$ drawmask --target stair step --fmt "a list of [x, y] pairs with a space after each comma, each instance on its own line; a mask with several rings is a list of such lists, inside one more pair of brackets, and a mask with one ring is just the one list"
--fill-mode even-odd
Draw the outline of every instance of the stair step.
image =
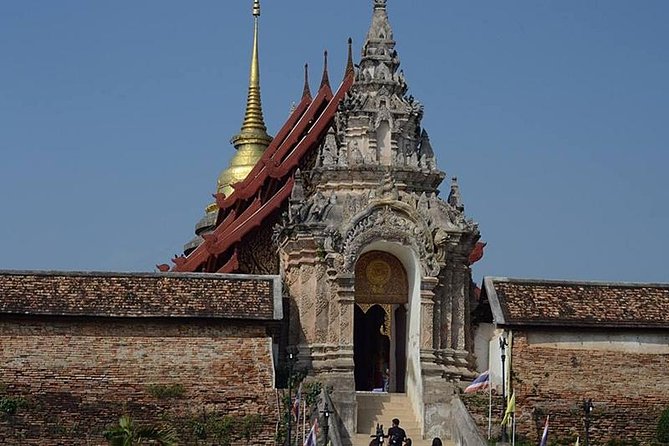
[[[390, 393], [357, 393], [356, 398], [358, 405], [358, 413], [357, 434], [353, 440], [354, 446], [368, 446], [372, 439], [371, 435], [375, 433], [377, 424], [383, 426], [385, 433], [391, 427], [393, 418], [400, 419], [400, 425], [414, 442], [414, 446], [423, 446], [421, 436], [421, 426], [417, 421], [408, 397], [404, 394]], [[424, 446], [431, 446], [431, 442]]]
[[[369, 446], [370, 441], [372, 440], [369, 435], [363, 434], [356, 434], [352, 439], [353, 446]], [[423, 440], [418, 437], [413, 437], [409, 436], [412, 440], [412, 446], [431, 446], [432, 439]], [[442, 439], [444, 446], [455, 446], [454, 442], [450, 440], [446, 440]]]

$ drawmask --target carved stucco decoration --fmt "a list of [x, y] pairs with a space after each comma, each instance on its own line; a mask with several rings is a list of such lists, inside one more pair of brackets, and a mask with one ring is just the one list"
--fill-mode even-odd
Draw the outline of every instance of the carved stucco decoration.
[[343, 216], [346, 221], [352, 220], [352, 218], [366, 208], [370, 200], [371, 191], [366, 191], [368, 192], [357, 194], [353, 194], [347, 193], [344, 200], [343, 212]]
[[337, 164], [339, 152], [339, 143], [338, 143], [335, 130], [331, 127], [328, 132], [320, 148], [321, 153], [318, 165], [323, 166], [333, 166]]
[[411, 213], [411, 209], [406, 204], [399, 202], [375, 203], [371, 208], [356, 216], [350, 224], [343, 229], [343, 245], [341, 251], [343, 255], [343, 268], [349, 271], [353, 270], [356, 261], [363, 249], [375, 241], [380, 240], [392, 241], [412, 248], [420, 258], [423, 275], [428, 276], [436, 276], [440, 268], [434, 256], [434, 245], [431, 232], [426, 223], [420, 216]]
[[355, 301], [359, 304], [404, 304], [408, 302], [408, 282], [406, 272], [402, 264], [395, 256], [383, 251], [371, 251], [362, 255], [357, 262], [355, 268]]

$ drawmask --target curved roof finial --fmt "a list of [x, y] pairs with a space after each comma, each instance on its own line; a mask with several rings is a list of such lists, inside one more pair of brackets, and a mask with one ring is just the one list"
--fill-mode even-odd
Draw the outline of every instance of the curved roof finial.
[[324, 52], [324, 65], [323, 74], [320, 87], [322, 88], [323, 87], [327, 85], [329, 86], [328, 67], [328, 53], [326, 49]]
[[348, 37], [348, 55], [346, 68], [345, 72], [345, 76], [354, 71], [353, 57], [352, 54], [352, 38]]
[[308, 69], [308, 64], [305, 64], [304, 69], [304, 86], [303, 91], [302, 98], [309, 97], [311, 97], [310, 86], [309, 88]]

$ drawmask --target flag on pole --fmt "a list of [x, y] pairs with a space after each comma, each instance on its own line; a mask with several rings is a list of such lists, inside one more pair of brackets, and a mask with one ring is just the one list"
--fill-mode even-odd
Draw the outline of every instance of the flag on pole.
[[513, 394], [508, 398], [507, 402], [507, 406], [503, 419], [501, 423], [503, 426], [506, 425], [511, 425], [513, 415], [515, 412], [515, 392], [513, 392]]
[[547, 440], [549, 425], [549, 415], [547, 415], [547, 416], [543, 432], [541, 439], [540, 446], [546, 446], [547, 444]]
[[291, 409], [295, 419], [299, 421], [299, 417], [301, 400], [301, 391], [302, 383], [300, 383], [293, 403]]
[[318, 424], [318, 418], [316, 418], [303, 445], [304, 446], [317, 446]]
[[489, 387], [490, 382], [489, 371], [485, 371], [478, 376], [470, 385], [465, 388], [464, 393], [473, 393], [479, 390], [485, 389]]

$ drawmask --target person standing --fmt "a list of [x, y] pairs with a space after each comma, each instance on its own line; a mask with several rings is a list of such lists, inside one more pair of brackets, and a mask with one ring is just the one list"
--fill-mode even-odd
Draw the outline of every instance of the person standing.
[[401, 446], [406, 438], [406, 432], [399, 426], [400, 420], [395, 417], [392, 421], [392, 427], [388, 431], [389, 442], [389, 446]]

